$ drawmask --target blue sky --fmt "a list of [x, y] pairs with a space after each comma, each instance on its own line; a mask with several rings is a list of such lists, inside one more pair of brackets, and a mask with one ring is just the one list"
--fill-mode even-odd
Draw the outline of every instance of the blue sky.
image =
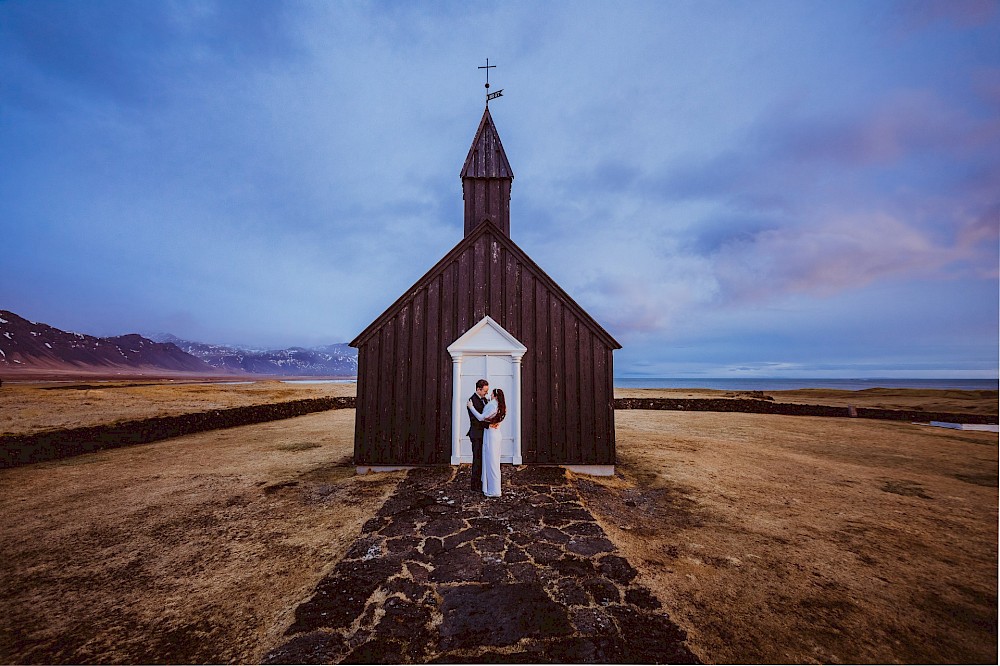
[[483, 62], [490, 57], [492, 89], [505, 91], [490, 107], [515, 174], [511, 206], [511, 237], [625, 346], [614, 357], [618, 376], [996, 377], [998, 360], [998, 272], [1000, 239], [1000, 3], [974, 1], [534, 2], [190, 2], [6, 0], [0, 12], [0, 307], [62, 328], [100, 335], [161, 331], [196, 340], [280, 347], [349, 341], [462, 238], [461, 167], [483, 109]]

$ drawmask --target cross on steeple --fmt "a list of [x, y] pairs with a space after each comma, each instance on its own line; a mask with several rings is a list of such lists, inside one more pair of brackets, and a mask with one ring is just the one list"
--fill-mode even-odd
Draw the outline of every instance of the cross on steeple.
[[503, 90], [499, 90], [493, 93], [489, 92], [490, 85], [489, 82], [489, 69], [496, 68], [496, 65], [490, 65], [487, 57], [485, 66], [480, 66], [477, 68], [486, 70], [486, 80], [485, 87], [487, 92], [486, 97], [486, 101], [487, 107], [490, 100], [497, 98], [502, 96]]

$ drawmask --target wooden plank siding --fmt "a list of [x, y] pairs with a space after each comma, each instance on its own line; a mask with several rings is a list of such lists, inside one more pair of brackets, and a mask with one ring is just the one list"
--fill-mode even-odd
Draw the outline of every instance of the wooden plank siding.
[[451, 452], [452, 359], [446, 348], [488, 314], [528, 348], [521, 362], [522, 394], [521, 398], [522, 454], [525, 463], [615, 464], [612, 353], [619, 345], [507, 237], [489, 223], [468, 236], [351, 343], [360, 351], [354, 463], [361, 465], [408, 465], [449, 464]]
[[565, 397], [564, 370], [564, 358], [565, 350], [563, 344], [561, 310], [558, 303], [553, 299], [547, 310], [549, 331], [550, 337], [548, 346], [551, 356], [548, 362], [550, 381], [549, 386], [550, 402], [550, 419], [549, 440], [551, 444], [548, 462], [556, 462], [565, 459], [565, 439], [566, 433], [565, 424], [567, 407]]
[[513, 174], [494, 123], [487, 107], [484, 113], [460, 174], [463, 187], [465, 233], [466, 237], [479, 225], [488, 221], [499, 227], [505, 236], [510, 236], [509, 206]]
[[564, 351], [575, 350], [574, 353], [565, 353], [563, 383], [566, 408], [566, 435], [565, 440], [567, 447], [563, 452], [564, 460], [568, 460], [574, 452], [568, 446], [568, 442], [578, 442], [581, 449], [579, 455], [583, 456], [588, 444], [583, 438], [582, 426], [580, 418], [581, 403], [583, 395], [579, 389], [581, 385], [578, 365], [579, 359], [579, 344], [578, 323], [563, 307], [562, 311], [563, 321], [563, 347]]
[[[548, 293], [538, 285], [538, 280], [533, 280], [535, 311], [532, 345], [528, 350], [534, 350], [535, 376], [533, 387], [522, 387], [522, 390], [534, 390], [536, 397], [536, 412], [534, 426], [537, 437], [534, 462], [552, 462], [551, 419], [542, 417], [552, 412], [551, 376], [550, 365], [552, 352], [549, 342], [548, 311]], [[528, 345], [528, 341], [522, 340], [522, 344]]]
[[[594, 378], [593, 357], [593, 338], [589, 331], [582, 329], [578, 341], [579, 357], [580, 387], [592, 386]], [[594, 422], [595, 403], [596, 397], [594, 391], [580, 391], [580, 405], [581, 439], [586, 425]], [[583, 458], [589, 460], [598, 460], [596, 438], [588, 438], [582, 440], [583, 452]]]
[[428, 456], [429, 462], [433, 462], [445, 454], [443, 449], [446, 443], [440, 439], [441, 424], [437, 407], [436, 397], [441, 389], [442, 372], [450, 371], [450, 361], [444, 369], [441, 364], [443, 349], [439, 344], [441, 329], [440, 313], [441, 309], [440, 297], [441, 276], [431, 280], [427, 286], [426, 295], [427, 305], [425, 319], [426, 332], [425, 339], [425, 384], [422, 388], [426, 393], [422, 403], [427, 412], [423, 417], [425, 438], [423, 444], [430, 452]]
[[509, 204], [511, 193], [511, 181], [494, 178], [466, 178], [463, 187], [466, 227], [465, 232], [469, 233], [479, 224], [488, 220], [498, 225], [505, 233], [509, 234]]

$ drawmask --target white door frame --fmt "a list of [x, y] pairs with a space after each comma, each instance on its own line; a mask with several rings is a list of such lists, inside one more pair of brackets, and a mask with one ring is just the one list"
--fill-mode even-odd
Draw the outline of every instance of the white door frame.
[[490, 317], [486, 316], [446, 348], [453, 358], [452, 443], [451, 465], [472, 461], [462, 459], [460, 448], [462, 421], [462, 415], [465, 409], [465, 397], [462, 392], [461, 383], [461, 375], [463, 356], [485, 356], [493, 355], [510, 357], [512, 362], [512, 400], [509, 406], [513, 422], [513, 449], [512, 464], [522, 465], [521, 432], [521, 360], [527, 348]]

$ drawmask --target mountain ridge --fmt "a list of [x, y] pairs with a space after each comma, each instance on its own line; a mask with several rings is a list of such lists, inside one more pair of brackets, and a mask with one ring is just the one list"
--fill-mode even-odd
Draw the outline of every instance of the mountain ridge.
[[9, 310], [0, 310], [0, 370], [19, 371], [50, 371], [56, 373], [116, 373], [163, 371], [212, 375], [315, 376], [355, 377], [357, 373], [357, 352], [344, 343], [339, 343], [311, 348], [263, 349], [189, 341], [167, 333], [142, 335], [134, 333], [119, 336], [99, 337], [63, 330], [44, 323], [31, 321]]
[[106, 337], [98, 337], [62, 330], [44, 323], [31, 321], [7, 310], [0, 310], [0, 368], [12, 370], [77, 370], [83, 372], [115, 372], [156, 369], [177, 372], [216, 374], [217, 370], [203, 361], [185, 352], [172, 343], [159, 343], [136, 334]]
[[233, 345], [206, 343], [186, 340], [168, 333], [148, 334], [154, 340], [173, 344], [187, 353], [202, 360], [215, 368], [231, 372], [264, 375], [322, 376], [355, 377], [357, 373], [357, 352], [344, 342], [310, 348], [295, 346], [282, 349], [263, 349]]

